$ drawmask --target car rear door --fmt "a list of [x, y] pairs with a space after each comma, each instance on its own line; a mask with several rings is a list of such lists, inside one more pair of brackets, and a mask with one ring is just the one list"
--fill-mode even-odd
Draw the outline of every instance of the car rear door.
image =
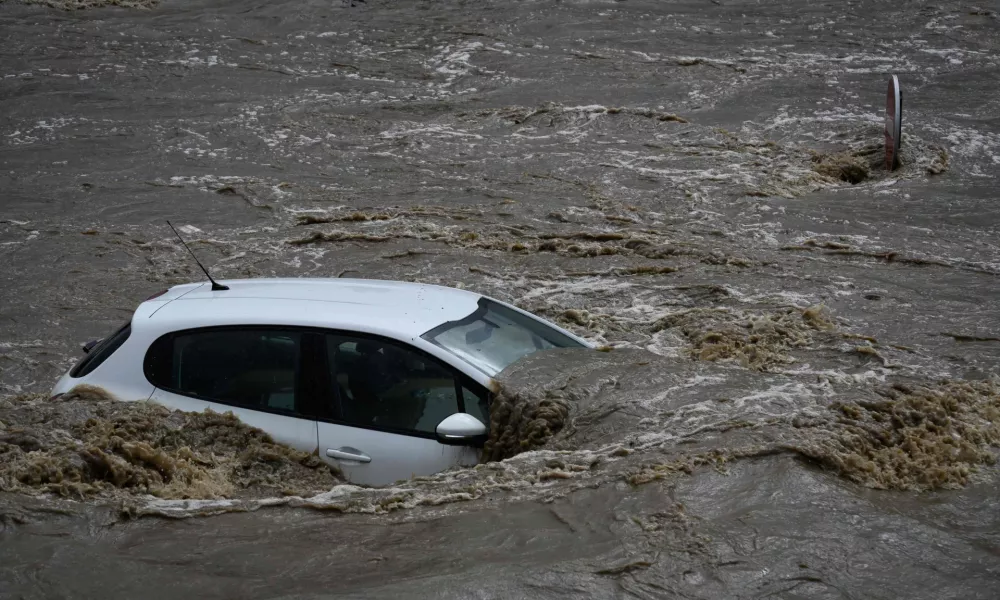
[[317, 451], [317, 422], [310, 415], [315, 411], [308, 405], [315, 396], [314, 387], [315, 377], [307, 371], [313, 361], [303, 361], [323, 339], [320, 334], [289, 328], [249, 326], [233, 326], [197, 329], [172, 333], [159, 339], [151, 346], [144, 363], [147, 378], [157, 386], [150, 399], [182, 411], [201, 412], [209, 409], [221, 413], [232, 411], [243, 423], [264, 430], [276, 441], [309, 453]]
[[328, 374], [325, 381], [329, 389], [318, 424], [318, 432], [320, 457], [338, 466], [353, 484], [382, 485], [419, 475], [430, 475], [458, 465], [475, 465], [481, 452], [476, 447], [448, 445], [438, 442], [434, 433], [437, 426], [443, 419], [457, 412], [464, 412], [464, 397], [470, 395], [471, 382], [465, 381], [456, 371], [414, 348], [394, 341], [351, 334], [327, 333], [325, 346]]

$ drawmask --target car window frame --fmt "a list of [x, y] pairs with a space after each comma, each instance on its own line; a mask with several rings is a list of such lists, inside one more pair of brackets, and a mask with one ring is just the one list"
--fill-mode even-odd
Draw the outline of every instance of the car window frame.
[[[467, 414], [462, 389], [463, 385], [477, 395], [486, 395], [488, 408], [492, 405], [493, 395], [488, 388], [460, 370], [423, 349], [403, 340], [381, 335], [347, 330], [309, 328], [324, 334], [322, 349], [314, 358], [321, 360], [328, 374], [326, 377], [327, 389], [326, 397], [332, 398], [336, 397], [338, 406], [341, 402], [339, 386], [334, 386], [325, 335], [337, 335], [359, 339], [392, 344], [414, 353], [452, 374], [454, 378], [456, 398], [459, 412]], [[436, 433], [352, 423], [339, 418], [324, 416], [317, 412], [316, 421], [360, 429], [427, 439], [437, 440]], [[490, 423], [484, 423], [488, 428]], [[483, 444], [473, 444], [479, 446]]]
[[120, 326], [111, 334], [102, 339], [72, 366], [69, 372], [69, 376], [74, 379], [80, 379], [88, 376], [96, 370], [121, 349], [131, 336], [132, 332], [132, 318]]
[[[172, 331], [157, 337], [147, 348], [143, 358], [143, 374], [146, 380], [158, 390], [177, 395], [240, 409], [283, 416], [311, 421], [316, 420], [300, 409], [314, 406], [318, 398], [315, 385], [322, 374], [313, 372], [314, 361], [306, 359], [310, 342], [315, 343], [317, 336], [310, 336], [311, 328], [277, 325], [248, 324], [246, 325], [231, 325], [198, 327]], [[201, 333], [232, 331], [256, 331], [296, 333], [300, 335], [295, 386], [295, 409], [291, 410], [279, 408], [256, 406], [251, 407], [232, 401], [200, 395], [187, 391], [161, 385], [151, 376], [151, 353], [162, 343], [168, 343], [171, 357], [173, 350], [173, 341], [176, 337]]]
[[[334, 385], [327, 347], [326, 335], [336, 335], [393, 344], [415, 353], [442, 368], [453, 375], [459, 412], [465, 412], [463, 386], [477, 395], [486, 396], [488, 408], [492, 406], [493, 395], [489, 389], [465, 373], [430, 353], [403, 340], [375, 334], [346, 330], [299, 326], [256, 324], [237, 325], [230, 325], [197, 327], [172, 331], [157, 337], [146, 349], [143, 359], [143, 374], [146, 380], [159, 390], [185, 397], [246, 410], [338, 425], [352, 428], [427, 439], [437, 439], [435, 433], [384, 427], [358, 425], [344, 420], [337, 415], [329, 416], [337, 411], [326, 411], [321, 408], [335, 398], [338, 407], [341, 401], [339, 387]], [[301, 334], [298, 365], [299, 375], [296, 381], [296, 410], [290, 411], [285, 409], [265, 407], [248, 407], [229, 401], [225, 401], [159, 385], [151, 376], [151, 353], [160, 343], [172, 342], [175, 337], [196, 333], [233, 330], [238, 331], [254, 330], [295, 332]], [[172, 344], [169, 348], [172, 354]]]

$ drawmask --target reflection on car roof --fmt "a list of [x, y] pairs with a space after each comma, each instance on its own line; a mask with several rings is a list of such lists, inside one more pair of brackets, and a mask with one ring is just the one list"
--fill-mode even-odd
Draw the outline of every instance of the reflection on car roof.
[[399, 337], [414, 337], [445, 322], [461, 318], [475, 311], [480, 295], [457, 289], [418, 283], [356, 279], [311, 279], [268, 279], [224, 280], [230, 290], [214, 291], [205, 283], [177, 286], [170, 291], [173, 298], [148, 315], [161, 327], [182, 328], [232, 324], [277, 324], [349, 329]]

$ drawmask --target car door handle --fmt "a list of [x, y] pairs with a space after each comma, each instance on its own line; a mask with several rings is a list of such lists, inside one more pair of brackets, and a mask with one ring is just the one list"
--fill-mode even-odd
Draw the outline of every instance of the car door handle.
[[371, 463], [371, 457], [357, 449], [350, 447], [343, 447], [336, 449], [326, 449], [326, 455], [331, 458], [355, 461], [363, 463]]

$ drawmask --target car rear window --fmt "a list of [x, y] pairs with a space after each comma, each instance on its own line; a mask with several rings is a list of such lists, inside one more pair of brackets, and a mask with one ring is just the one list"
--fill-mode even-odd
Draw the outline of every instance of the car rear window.
[[70, 372], [70, 376], [76, 378], [84, 377], [92, 372], [104, 362], [116, 351], [120, 348], [130, 335], [131, 331], [130, 321], [121, 326], [114, 334], [104, 339], [88, 353], [80, 359]]

